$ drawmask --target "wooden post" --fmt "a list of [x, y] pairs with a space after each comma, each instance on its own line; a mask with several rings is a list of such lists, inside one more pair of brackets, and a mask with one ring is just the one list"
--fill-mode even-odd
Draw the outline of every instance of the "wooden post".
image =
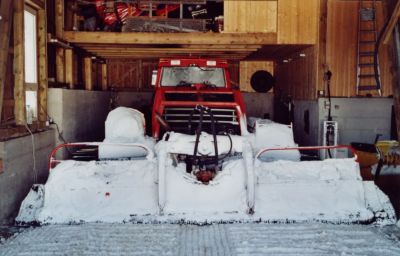
[[73, 72], [74, 68], [73, 63], [73, 50], [71, 49], [66, 49], [65, 52], [65, 83], [67, 83], [69, 89], [74, 89], [74, 83], [73, 78], [74, 80]]
[[14, 113], [17, 126], [18, 125], [22, 125], [26, 123], [25, 95], [24, 59], [24, 0], [14, 0], [14, 22], [13, 20], [14, 27], [14, 79], [14, 98], [15, 102]]
[[93, 90], [93, 85], [92, 68], [92, 61], [91, 57], [85, 57], [84, 60], [84, 81], [85, 89], [90, 91]]
[[64, 34], [64, 0], [55, 0], [55, 34], [57, 38], [62, 39]]
[[319, 3], [320, 6], [319, 11], [319, 17], [320, 17], [319, 21], [318, 40], [317, 44], [314, 48], [316, 59], [316, 83], [316, 90], [314, 93], [313, 98], [318, 98], [318, 90], [324, 90], [325, 88], [324, 76], [326, 71], [329, 69], [327, 62], [326, 56], [327, 50], [326, 46], [327, 38], [327, 32], [328, 4], [328, 0], [321, 0]]
[[[63, 38], [64, 32], [64, 1], [62, 0], [55, 0], [55, 33], [56, 37], [60, 39]], [[59, 47], [57, 47], [56, 52], [56, 82], [59, 83], [65, 83], [65, 68], [64, 70], [65, 64], [65, 53], [63, 48]]]
[[10, 35], [12, 23], [13, 13], [13, 5], [11, 0], [2, 0], [0, 7], [0, 14], [2, 18], [0, 25], [0, 35], [2, 35], [0, 38], [0, 122], [1, 120], [3, 106], [4, 90], [6, 80], [7, 66], [9, 51]]
[[107, 75], [107, 65], [106, 63], [102, 63], [101, 66], [101, 86], [103, 91], [107, 91], [108, 90]]
[[43, 8], [38, 11], [38, 79], [39, 77], [38, 84], [38, 119], [42, 124], [47, 121], [47, 97], [48, 83], [47, 76], [48, 78], [47, 65], [47, 35], [46, 12]]

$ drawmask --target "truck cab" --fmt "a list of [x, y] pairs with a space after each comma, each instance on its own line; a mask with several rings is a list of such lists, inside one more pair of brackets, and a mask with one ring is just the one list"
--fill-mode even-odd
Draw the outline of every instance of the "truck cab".
[[[152, 134], [154, 138], [158, 139], [167, 131], [172, 131], [191, 134], [195, 131], [190, 127], [196, 127], [201, 120], [203, 124], [203, 131], [211, 133], [211, 128], [212, 118], [214, 118], [216, 126], [215, 128], [217, 133], [227, 132], [231, 134], [241, 135], [247, 133], [245, 108], [242, 96], [238, 87], [232, 86], [227, 61], [215, 59], [204, 59], [175, 58], [171, 59], [160, 59], [157, 71], [153, 73], [152, 83], [155, 87], [155, 95], [152, 112]], [[201, 119], [199, 113], [196, 112], [196, 106], [201, 106], [207, 109], [212, 114], [205, 114]]]

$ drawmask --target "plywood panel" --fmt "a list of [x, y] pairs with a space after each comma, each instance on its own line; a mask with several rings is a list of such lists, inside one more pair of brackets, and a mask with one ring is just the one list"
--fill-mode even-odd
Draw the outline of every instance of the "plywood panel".
[[285, 97], [289, 96], [294, 99], [299, 100], [310, 100], [316, 98], [316, 67], [317, 69], [316, 60], [317, 62], [316, 53], [316, 47], [310, 47], [289, 56], [283, 60], [276, 62], [274, 70], [275, 74], [276, 84], [274, 91], [275, 95]]
[[277, 11], [278, 1], [265, 1], [261, 0], [254, 1], [224, 1], [224, 32], [277, 32]]
[[[327, 66], [333, 73], [331, 85], [332, 96], [347, 97], [356, 96], [357, 56], [358, 11], [358, 1], [350, 1], [328, 0], [327, 43], [327, 52], [326, 56], [327, 62]], [[383, 46], [379, 53], [383, 96], [387, 96], [392, 94], [392, 75], [390, 72], [392, 64], [388, 51], [387, 46]], [[383, 9], [381, 3], [378, 2], [377, 16], [378, 28], [378, 33], [383, 26]]]
[[277, 25], [278, 43], [287, 44], [314, 44], [317, 42], [319, 15], [319, 0], [278, 0], [278, 21]]
[[273, 76], [274, 72], [274, 66], [273, 62], [267, 61], [241, 61], [240, 64], [240, 87], [241, 91], [250, 92], [255, 92], [252, 88], [250, 82], [251, 77], [253, 73], [259, 70], [264, 70], [270, 72]]

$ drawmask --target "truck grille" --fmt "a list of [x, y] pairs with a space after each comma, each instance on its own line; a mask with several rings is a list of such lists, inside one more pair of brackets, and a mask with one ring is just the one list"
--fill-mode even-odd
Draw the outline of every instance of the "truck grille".
[[[182, 108], [168, 107], [164, 109], [163, 117], [171, 127], [174, 131], [181, 132], [187, 132], [189, 123], [190, 116], [193, 111], [193, 108]], [[216, 122], [217, 132], [227, 131], [233, 134], [239, 134], [240, 132], [239, 122], [237, 118], [235, 109], [227, 109], [213, 108], [211, 109]], [[211, 118], [208, 114], [204, 113], [203, 118], [203, 130], [211, 134]], [[192, 126], [195, 130], [199, 121], [200, 114], [196, 112], [192, 116]]]

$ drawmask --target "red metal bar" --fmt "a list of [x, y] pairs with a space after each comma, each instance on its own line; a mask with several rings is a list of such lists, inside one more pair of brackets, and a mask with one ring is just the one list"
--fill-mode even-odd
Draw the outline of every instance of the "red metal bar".
[[55, 159], [54, 156], [59, 149], [69, 147], [73, 147], [84, 146], [87, 144], [81, 143], [66, 143], [56, 146], [51, 152], [49, 158], [49, 164], [48, 162], [49, 172], [52, 168], [52, 164], [53, 162], [57, 162], [59, 163], [60, 161]]
[[60, 148], [75, 147], [92, 146], [109, 145], [123, 146], [132, 147], [139, 147], [147, 151], [147, 156], [151, 158], [155, 156], [154, 155], [153, 151], [146, 146], [145, 145], [133, 143], [133, 144], [118, 143], [114, 143], [94, 142], [83, 142], [85, 143], [79, 142], [81, 143], [67, 143], [61, 144], [55, 147], [51, 152], [49, 158], [49, 164], [48, 162], [49, 171], [51, 171], [53, 162], [54, 163], [59, 163], [63, 160], [56, 160], [54, 156]]

